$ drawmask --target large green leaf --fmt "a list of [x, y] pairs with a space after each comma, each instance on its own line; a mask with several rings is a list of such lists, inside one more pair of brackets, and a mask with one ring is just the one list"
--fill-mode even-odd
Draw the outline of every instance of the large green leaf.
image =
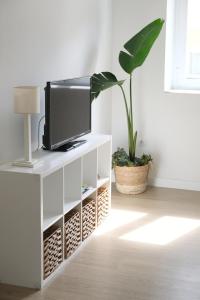
[[126, 73], [131, 74], [135, 69], [143, 64], [150, 51], [162, 28], [164, 23], [164, 20], [160, 19], [156, 19], [145, 27], [138, 33], [134, 36], [127, 42], [125, 43], [124, 48], [129, 52], [120, 51], [119, 58], [119, 62], [121, 66], [124, 70]]
[[110, 72], [104, 72], [100, 73], [97, 73], [99, 74], [94, 73], [91, 78], [91, 96], [92, 100], [93, 100], [98, 97], [98, 96], [102, 91], [112, 87], [116, 85], [120, 85], [119, 86], [123, 84], [124, 80], [118, 81], [115, 75]]

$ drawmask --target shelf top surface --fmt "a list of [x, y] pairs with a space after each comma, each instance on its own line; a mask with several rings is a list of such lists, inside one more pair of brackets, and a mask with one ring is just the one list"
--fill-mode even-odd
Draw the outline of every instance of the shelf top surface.
[[33, 167], [35, 168], [21, 167], [13, 166], [11, 162], [10, 163], [2, 164], [0, 167], [0, 172], [12, 172], [19, 173], [40, 175], [40, 176], [44, 177], [52, 173], [60, 168], [81, 157], [93, 150], [99, 147], [107, 142], [111, 141], [111, 135], [92, 134], [88, 134], [80, 138], [80, 140], [84, 139], [88, 141], [84, 144], [74, 149], [67, 152], [60, 152], [46, 151], [41, 149], [33, 153], [33, 159], [38, 160], [38, 163]]

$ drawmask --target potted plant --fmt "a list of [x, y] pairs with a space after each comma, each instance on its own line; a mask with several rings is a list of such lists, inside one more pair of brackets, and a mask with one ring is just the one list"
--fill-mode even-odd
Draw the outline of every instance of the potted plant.
[[127, 123], [128, 137], [128, 146], [129, 152], [127, 153], [123, 148], [119, 148], [112, 156], [112, 165], [114, 168], [116, 180], [116, 186], [119, 192], [130, 194], [136, 194], [146, 191], [147, 180], [149, 169], [149, 163], [152, 159], [150, 155], [144, 154], [140, 157], [136, 157], [137, 135], [137, 131], [134, 125], [132, 98], [132, 78], [134, 70], [143, 64], [153, 45], [159, 35], [165, 21], [159, 18], [155, 20], [146, 26], [123, 45], [126, 51], [120, 51], [119, 56], [119, 62], [122, 68], [129, 76], [129, 98], [126, 94], [123, 85], [126, 79], [124, 80], [118, 80], [114, 74], [110, 72], [104, 72], [92, 75], [92, 100], [96, 99], [101, 92], [116, 85], [121, 91], [125, 107]]

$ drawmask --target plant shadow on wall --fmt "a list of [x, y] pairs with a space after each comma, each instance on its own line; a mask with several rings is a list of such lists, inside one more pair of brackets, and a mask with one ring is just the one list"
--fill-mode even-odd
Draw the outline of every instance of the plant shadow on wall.
[[124, 102], [126, 114], [128, 135], [128, 144], [129, 154], [123, 148], [119, 148], [113, 155], [112, 160], [112, 165], [114, 168], [116, 180], [116, 187], [120, 192], [128, 194], [137, 194], [145, 191], [146, 189], [150, 162], [152, 161], [151, 155], [144, 154], [140, 157], [136, 157], [137, 135], [137, 131], [134, 124], [132, 89], [132, 79], [134, 70], [143, 64], [151, 49], [154, 43], [158, 37], [165, 21], [159, 18], [155, 20], [146, 26], [123, 45], [126, 51], [120, 51], [119, 56], [119, 63], [124, 71], [129, 74], [129, 88], [128, 97], [125, 91], [123, 85], [126, 80], [118, 80], [114, 74], [110, 72], [104, 72], [92, 75], [92, 100], [96, 99], [101, 92], [114, 86], [118, 86], [122, 94], [122, 98]]

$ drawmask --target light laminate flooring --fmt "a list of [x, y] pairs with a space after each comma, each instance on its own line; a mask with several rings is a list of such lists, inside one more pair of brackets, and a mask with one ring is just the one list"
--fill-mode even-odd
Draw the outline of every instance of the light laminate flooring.
[[112, 198], [112, 211], [109, 220], [101, 226], [97, 233], [90, 238], [59, 272], [57, 276], [41, 291], [9, 286], [0, 284], [0, 300], [200, 300], [200, 192], [160, 188], [149, 188], [146, 193], [136, 196], [127, 196], [120, 194], [113, 187]]

